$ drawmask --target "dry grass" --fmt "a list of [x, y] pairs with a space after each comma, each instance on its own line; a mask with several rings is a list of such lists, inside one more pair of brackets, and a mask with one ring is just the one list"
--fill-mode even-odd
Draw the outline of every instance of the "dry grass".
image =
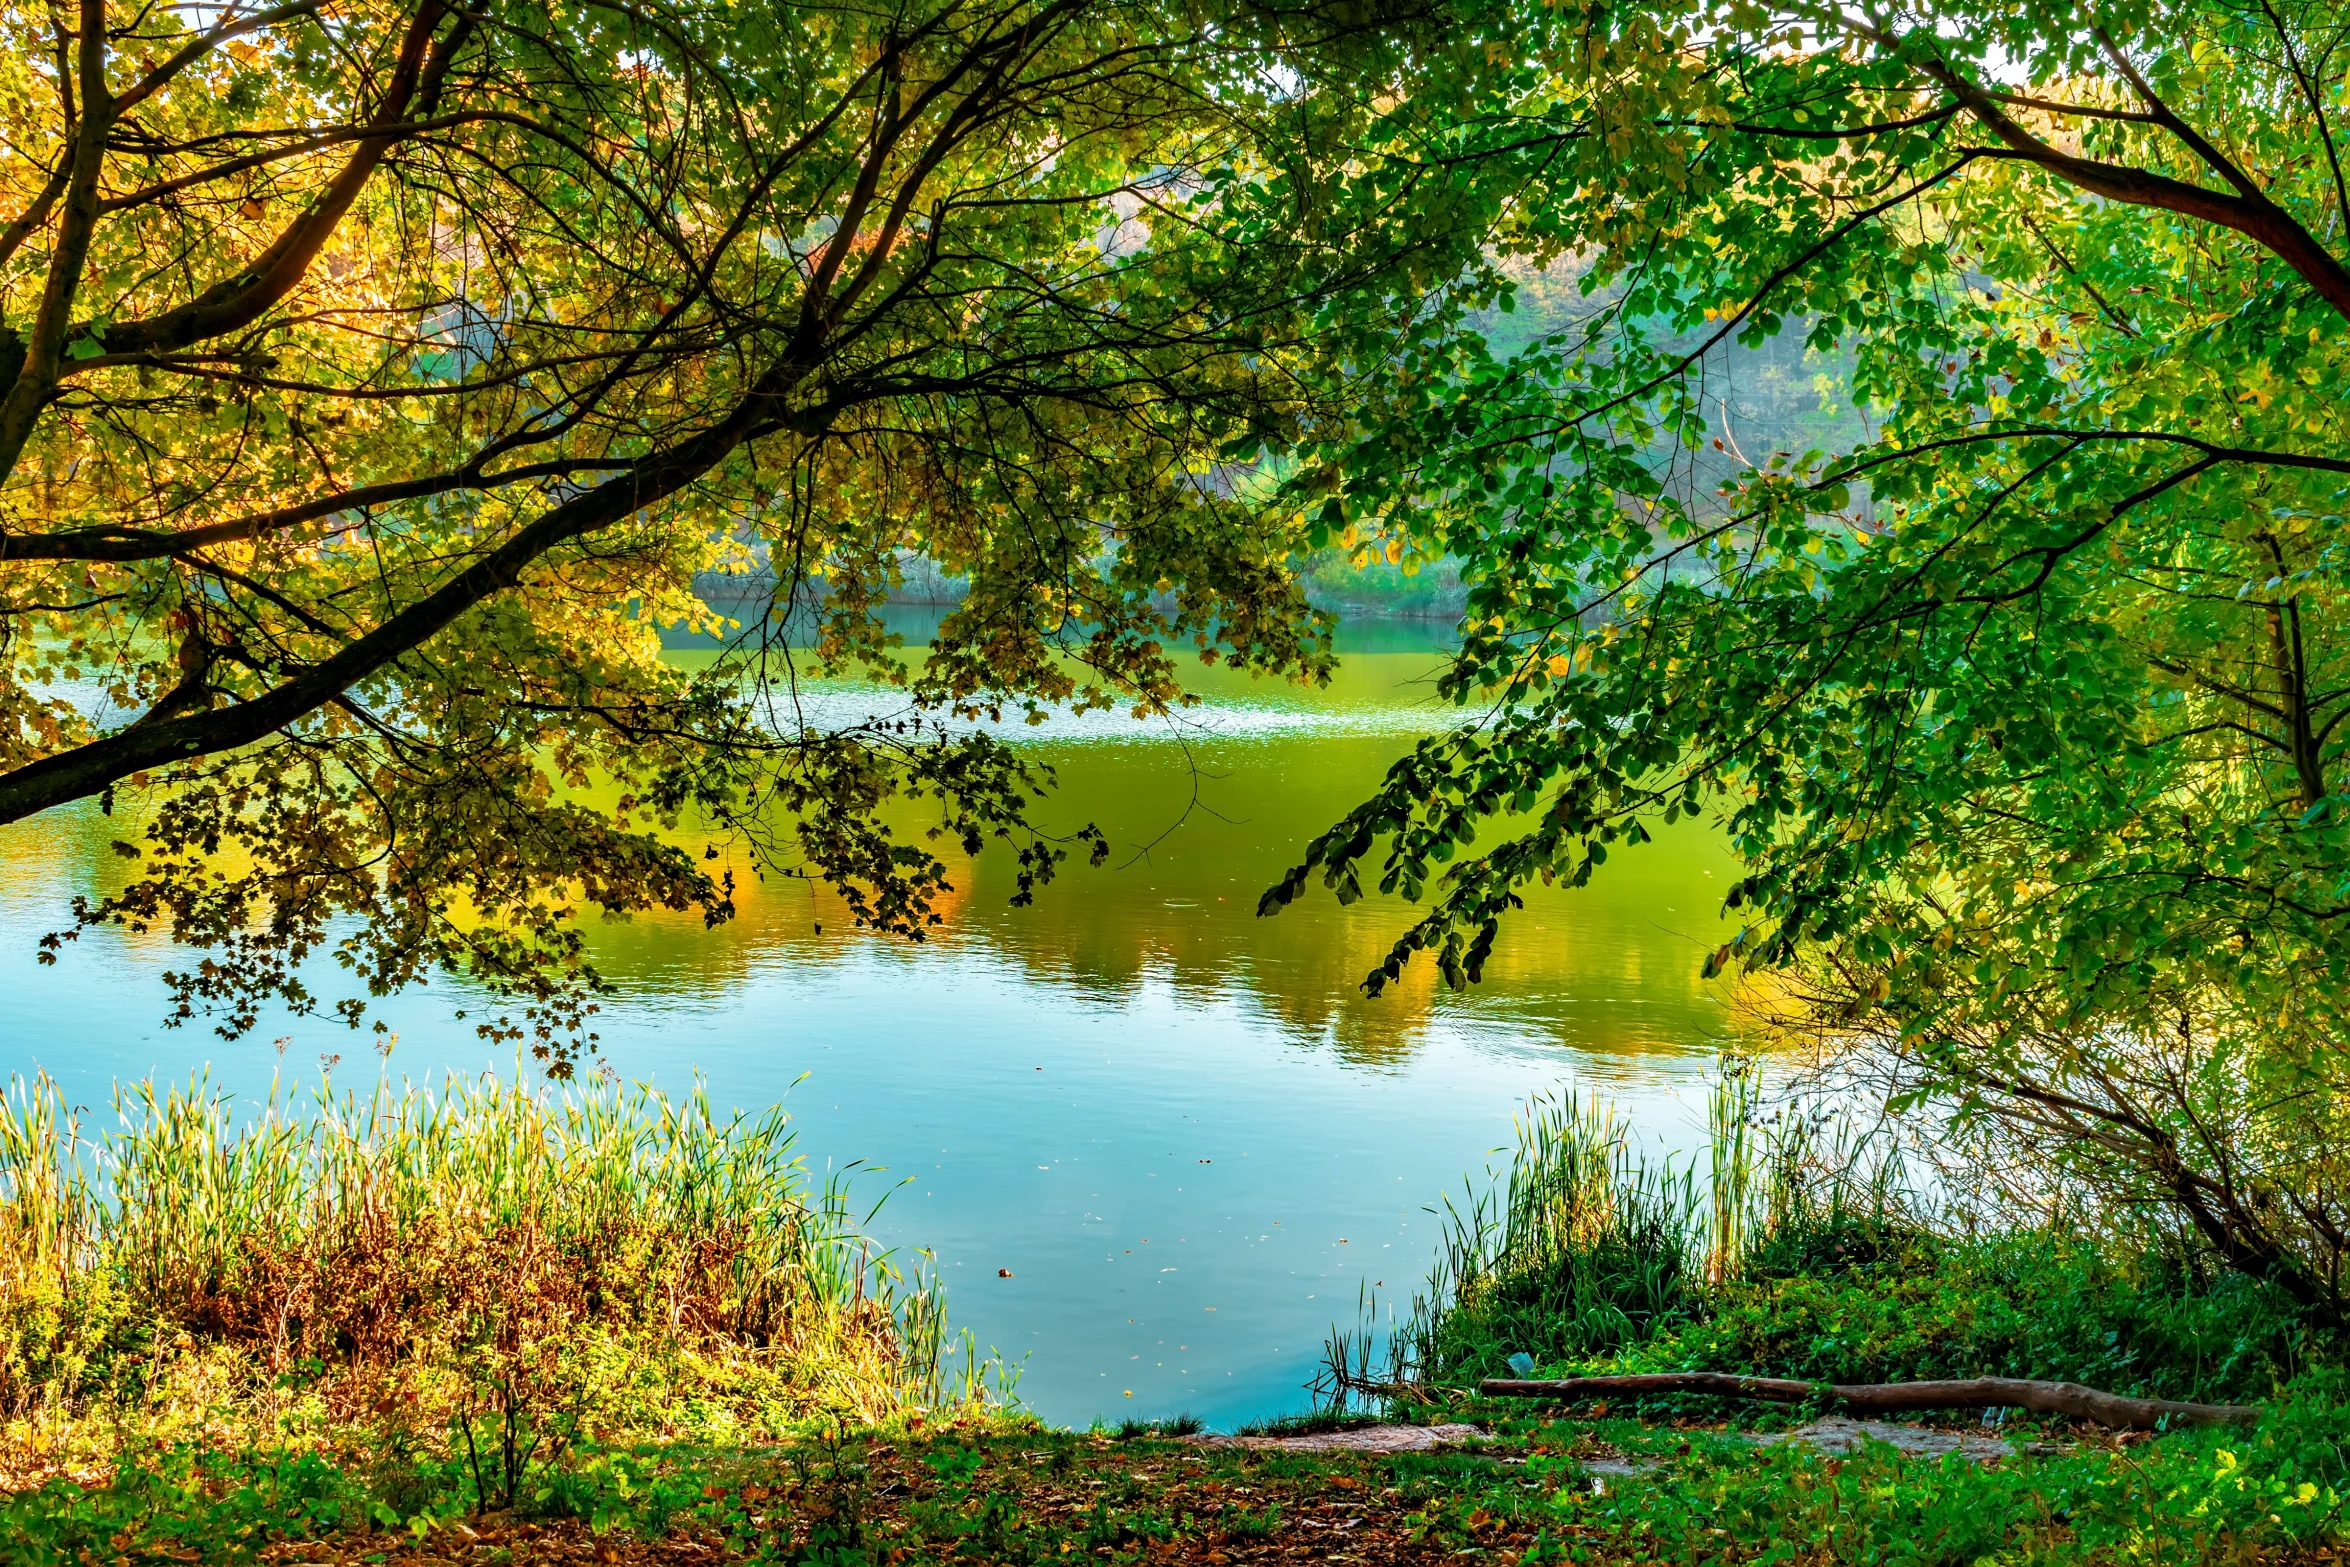
[[115, 1127], [98, 1132], [78, 1122], [51, 1081], [14, 1081], [0, 1110], [0, 1404], [12, 1448], [66, 1454], [226, 1424], [250, 1431], [372, 1422], [433, 1434], [458, 1415], [487, 1411], [596, 1431], [741, 1436], [824, 1411], [869, 1422], [970, 1394], [970, 1381], [945, 1385], [940, 1298], [921, 1277], [904, 1277], [866, 1241], [844, 1185], [812, 1183], [780, 1111], [755, 1119], [718, 1117], [700, 1092], [674, 1101], [647, 1088], [595, 1085], [554, 1098], [494, 1079], [451, 1079], [437, 1089], [383, 1086], [369, 1097], [277, 1094], [243, 1111], [202, 1084], [161, 1091], [142, 1083], [117, 1095]]

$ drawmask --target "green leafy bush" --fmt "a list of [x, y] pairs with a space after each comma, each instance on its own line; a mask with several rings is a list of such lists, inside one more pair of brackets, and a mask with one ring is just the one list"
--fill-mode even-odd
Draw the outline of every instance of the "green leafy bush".
[[368, 1497], [342, 1470], [314, 1453], [293, 1454], [280, 1461], [247, 1462], [182, 1446], [145, 1463], [124, 1464], [104, 1485], [84, 1486], [63, 1478], [0, 1499], [0, 1536], [23, 1567], [79, 1566], [94, 1552], [112, 1558], [122, 1550], [117, 1541], [207, 1562], [248, 1560], [272, 1538], [303, 1538], [370, 1523]]
[[2144, 1250], [2052, 1222], [2005, 1233], [1939, 1232], [1899, 1195], [1889, 1166], [1856, 1180], [1851, 1148], [1823, 1163], [1812, 1132], [1795, 1123], [1761, 1140], [1747, 1126], [1751, 1103], [1736, 1090], [1719, 1097], [1705, 1181], [1695, 1165], [1657, 1168], [1632, 1152], [1623, 1125], [1601, 1106], [1538, 1099], [1521, 1118], [1510, 1167], [1489, 1188], [1447, 1205], [1446, 1240], [1431, 1278], [1392, 1344], [1385, 1378], [1371, 1375], [1368, 1336], [1334, 1338], [1325, 1390], [1370, 1392], [1417, 1380], [1461, 1383], [1540, 1368], [1553, 1375], [1642, 1370], [1721, 1370], [1837, 1383], [1999, 1375], [2077, 1381], [2135, 1396], [2255, 1402], [2336, 1357], [2339, 1345], [2285, 1289], [2236, 1271], [2200, 1272], [2175, 1250]]
[[1645, 1477], [1598, 1489], [1580, 1483], [1580, 1466], [1570, 1457], [1535, 1457], [1528, 1473], [1548, 1486], [1546, 1547], [1530, 1560], [1570, 1560], [1564, 1540], [1593, 1534], [1635, 1547], [1638, 1558], [1914, 1564], [1919, 1567], [1962, 1567], [1993, 1561], [2263, 1560], [2280, 1548], [2310, 1547], [2337, 1538], [2350, 1476], [2343, 1449], [2344, 1413], [2339, 1380], [2319, 1377], [2276, 1404], [2254, 1430], [2184, 1432], [2129, 1451], [2089, 1448], [2019, 1464], [1978, 1465], [1953, 1457], [1936, 1462], [1906, 1458], [1889, 1446], [1869, 1442], [1850, 1458], [1826, 1457], [1801, 1446], [1716, 1443]]
[[1921, 1234], [1853, 1265], [1806, 1272], [1765, 1271], [1708, 1290], [1698, 1309], [1623, 1356], [1627, 1367], [1732, 1370], [1825, 1381], [1867, 1382], [1994, 1375], [2077, 1381], [2135, 1396], [2257, 1402], [2306, 1368], [2316, 1345], [2289, 1296], [2263, 1282], [2230, 1273], [2200, 1281], [2163, 1256], [2116, 1256], [2089, 1240], [2055, 1229], [1974, 1239], [1938, 1239]]

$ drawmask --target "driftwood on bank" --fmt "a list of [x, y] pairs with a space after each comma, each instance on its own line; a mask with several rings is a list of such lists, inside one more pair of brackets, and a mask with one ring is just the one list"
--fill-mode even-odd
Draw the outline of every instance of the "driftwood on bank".
[[2253, 1407], [2124, 1397], [2075, 1383], [2003, 1378], [1839, 1385], [1711, 1372], [1610, 1375], [1548, 1380], [1488, 1379], [1479, 1384], [1481, 1395], [1543, 1398], [1558, 1401], [1689, 1393], [1789, 1403], [1819, 1402], [1855, 1412], [1872, 1414], [1965, 1408], [2010, 1407], [2089, 1420], [2112, 1429], [2151, 1429], [2167, 1418], [2171, 1424], [2236, 1424], [2253, 1422], [2259, 1411]]

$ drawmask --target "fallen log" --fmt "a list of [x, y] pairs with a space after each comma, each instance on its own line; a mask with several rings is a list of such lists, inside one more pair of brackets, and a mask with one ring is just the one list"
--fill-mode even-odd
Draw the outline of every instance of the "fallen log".
[[2243, 1424], [2257, 1419], [2256, 1407], [2124, 1397], [2075, 1383], [2003, 1378], [1840, 1385], [1712, 1372], [1607, 1375], [1561, 1379], [1485, 1379], [1478, 1386], [1484, 1396], [1529, 1397], [1557, 1401], [1688, 1393], [1788, 1403], [1819, 1402], [1853, 1412], [1873, 1414], [1967, 1408], [2010, 1407], [2089, 1420], [2112, 1429], [2152, 1429], [2167, 1418], [2171, 1424]]

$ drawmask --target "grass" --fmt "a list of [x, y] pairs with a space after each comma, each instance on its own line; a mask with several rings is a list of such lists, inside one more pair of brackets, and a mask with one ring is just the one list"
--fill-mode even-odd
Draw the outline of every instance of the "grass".
[[1240, 1425], [1235, 1434], [1246, 1436], [1285, 1437], [1326, 1434], [1378, 1423], [1375, 1416], [1338, 1407], [1324, 1406], [1304, 1412], [1272, 1417]]
[[[1543, 1524], [1555, 1559], [1572, 1559], [1572, 1545], [1643, 1541], [1661, 1558], [1943, 1563], [2327, 1559], [2340, 1540], [2341, 1507], [2350, 1482], [2343, 1460], [2339, 1389], [2287, 1399], [2254, 1432], [2181, 1434], [2126, 1448], [2108, 1441], [2070, 1444], [2051, 1456], [1988, 1465], [1911, 1459], [1875, 1443], [1849, 1459], [1826, 1458], [1795, 1445], [1763, 1446], [1677, 1432], [1688, 1451], [1652, 1474], [1601, 1488], [1572, 1483], [1552, 1487]], [[1538, 1484], [1580, 1473], [1580, 1462], [1556, 1450], [1531, 1456], [1527, 1467]], [[1571, 1430], [1566, 1424], [1522, 1418], [1514, 1426], [1539, 1450]]]
[[2283, 1291], [2176, 1250], [2131, 1245], [2056, 1223], [1991, 1234], [1940, 1229], [1903, 1190], [1898, 1164], [1851, 1147], [1820, 1147], [1816, 1128], [1799, 1121], [1767, 1138], [1754, 1130], [1751, 1102], [1734, 1079], [1716, 1093], [1710, 1150], [1701, 1162], [1678, 1167], [1645, 1162], [1604, 1107], [1538, 1099], [1522, 1118], [1511, 1164], [1488, 1188], [1447, 1204], [1442, 1251], [1429, 1283], [1385, 1342], [1369, 1331], [1335, 1334], [1322, 1387], [1330, 1397], [1472, 1383], [1482, 1377], [1622, 1371], [1715, 1370], [1844, 1383], [2000, 1375], [2080, 1381], [2132, 1396], [2257, 1402], [2292, 1380], [2339, 1361], [2339, 1346], [2307, 1324]]
[[753, 1120], [717, 1116], [700, 1093], [675, 1101], [646, 1088], [599, 1085], [551, 1098], [494, 1079], [452, 1079], [438, 1089], [381, 1087], [368, 1097], [277, 1094], [246, 1115], [207, 1089], [135, 1087], [118, 1096], [113, 1127], [85, 1128], [46, 1079], [13, 1082], [0, 1115], [0, 1451], [20, 1475], [104, 1463], [125, 1453], [262, 1432], [289, 1451], [362, 1431], [379, 1450], [463, 1452], [478, 1490], [510, 1492], [530, 1464], [578, 1441], [657, 1436], [749, 1441], [826, 1413], [870, 1424], [972, 1397], [978, 1368], [950, 1377], [937, 1290], [898, 1271], [864, 1239], [844, 1182], [811, 1183], [780, 1112]]
[[[827, 1429], [777, 1447], [646, 1446], [576, 1454], [524, 1506], [484, 1516], [466, 1513], [460, 1481], [399, 1511], [364, 1476], [315, 1456], [284, 1464], [245, 1455], [175, 1453], [88, 1488], [59, 1481], [0, 1503], [0, 1538], [23, 1563], [168, 1560], [373, 1563], [768, 1562], [808, 1567], [1024, 1567], [1081, 1561], [1111, 1567], [1267, 1567], [1303, 1559], [1404, 1564], [1901, 1563], [1935, 1567], [2014, 1562], [2050, 1564], [2337, 1561], [2345, 1475], [2340, 1403], [2300, 1396], [2281, 1401], [2254, 1431], [2185, 1433], [2139, 1444], [2074, 1440], [2053, 1454], [1992, 1466], [1913, 1460], [1879, 1444], [1838, 1459], [1793, 1446], [1763, 1447], [1706, 1427], [1471, 1408], [1492, 1432], [1474, 1455], [1322, 1453], [1199, 1447], [1159, 1437], [1053, 1431], [997, 1414], [924, 1431]], [[1661, 1467], [1594, 1483], [1593, 1462], [1629, 1453]]]
[[[1726, 1248], [1740, 1245], [1752, 1185], [1717, 1156], [1702, 1192], [1693, 1166], [1654, 1165], [1635, 1155], [1627, 1126], [1605, 1106], [1568, 1097], [1534, 1099], [1518, 1119], [1512, 1161], [1495, 1181], [1444, 1199], [1440, 1247], [1428, 1284], [1415, 1298], [1400, 1329], [1387, 1339], [1387, 1368], [1373, 1372], [1375, 1332], [1334, 1335], [1323, 1390], [1341, 1403], [1346, 1392], [1510, 1374], [1513, 1355], [1547, 1363], [1612, 1355], [1696, 1313], [1708, 1276], [1721, 1273]], [[1735, 1160], [1744, 1160], [1742, 1101], [1717, 1103], [1717, 1149]]]
[[[1646, 1166], [1604, 1110], [1561, 1100], [1531, 1106], [1510, 1168], [1453, 1204], [1445, 1261], [1391, 1341], [1342, 1343], [1337, 1388], [1411, 1420], [1477, 1421], [1488, 1434], [1471, 1452], [1376, 1454], [1196, 1446], [1191, 1417], [1050, 1432], [939, 1374], [935, 1297], [877, 1271], [838, 1192], [811, 1193], [778, 1124], [731, 1124], [641, 1095], [538, 1102], [496, 1087], [242, 1122], [208, 1111], [136, 1102], [92, 1175], [20, 1151], [79, 1144], [20, 1093], [9, 1135], [13, 1277], [70, 1281], [9, 1321], [21, 1340], [52, 1345], [42, 1395], [86, 1429], [108, 1407], [144, 1412], [147, 1435], [115, 1445], [109, 1464], [35, 1476], [0, 1500], [0, 1561], [535, 1564], [771, 1561], [795, 1567], [1274, 1567], [1303, 1560], [1447, 1567], [1716, 1563], [2091, 1564], [2350, 1561], [2350, 1389], [2336, 1352], [2257, 1282], [2197, 1272], [2191, 1259], [2051, 1227], [1990, 1236], [1940, 1230], [1899, 1199], [1898, 1171], [1817, 1147], [1803, 1130], [1760, 1133], [1734, 1082], [1716, 1101], [1714, 1151], [1696, 1166]], [[1907, 1457], [1879, 1443], [1834, 1458], [1752, 1432], [1798, 1415], [1671, 1400], [1569, 1411], [1478, 1398], [1462, 1386], [1518, 1353], [1553, 1371], [1693, 1367], [1851, 1380], [1995, 1371], [2079, 1378], [2122, 1390], [2259, 1401], [2257, 1426], [2140, 1436], [2010, 1418], [2018, 1451], [1993, 1465]], [[516, 1297], [561, 1345], [546, 1384], [460, 1274], [466, 1245], [506, 1247]], [[364, 1340], [303, 1289], [400, 1278], [417, 1306], [392, 1340]], [[142, 1384], [129, 1368], [175, 1333], [179, 1356], [234, 1371], [213, 1423], [163, 1420], [156, 1399], [204, 1385], [183, 1368]], [[438, 1235], [401, 1269], [374, 1243], [377, 1204]], [[435, 1421], [355, 1407], [363, 1389], [438, 1387]], [[1264, 1432], [1307, 1436], [1369, 1418], [1337, 1403]], [[194, 1146], [155, 1168], [181, 1172], [147, 1197], [135, 1155]], [[601, 1343], [642, 1373], [589, 1375]], [[498, 1402], [507, 1386], [529, 1394], [515, 1419]]]
[[[1720, 1560], [1919, 1563], [2350, 1560], [2350, 1385], [2338, 1342], [2310, 1324], [2283, 1292], [2171, 1245], [2048, 1221], [1992, 1234], [1942, 1225], [1906, 1188], [1898, 1163], [1859, 1145], [1824, 1143], [1816, 1122], [1757, 1127], [1751, 1099], [1734, 1079], [1715, 1096], [1711, 1147], [1694, 1166], [1647, 1163], [1605, 1108], [1561, 1098], [1530, 1105], [1508, 1167], [1445, 1207], [1446, 1239], [1435, 1273], [1391, 1335], [1336, 1333], [1321, 1387], [1333, 1410], [1364, 1402], [1415, 1418], [1478, 1418], [1526, 1457], [1516, 1486], [1481, 1491], [1489, 1510], [1515, 1500], [1537, 1524], [1515, 1561]], [[1839, 1459], [1792, 1444], [1758, 1447], [1748, 1431], [1793, 1425], [1806, 1413], [1685, 1396], [1592, 1405], [1570, 1415], [1466, 1392], [1482, 1376], [1716, 1369], [1839, 1383], [1995, 1375], [2075, 1380], [2129, 1394], [2262, 1405], [2256, 1428], [2114, 1435], [2004, 1416], [2000, 1427], [2028, 1452], [1992, 1465], [1911, 1459], [1876, 1444]], [[1629, 1456], [1641, 1472], [1593, 1475], [1593, 1459]]]

